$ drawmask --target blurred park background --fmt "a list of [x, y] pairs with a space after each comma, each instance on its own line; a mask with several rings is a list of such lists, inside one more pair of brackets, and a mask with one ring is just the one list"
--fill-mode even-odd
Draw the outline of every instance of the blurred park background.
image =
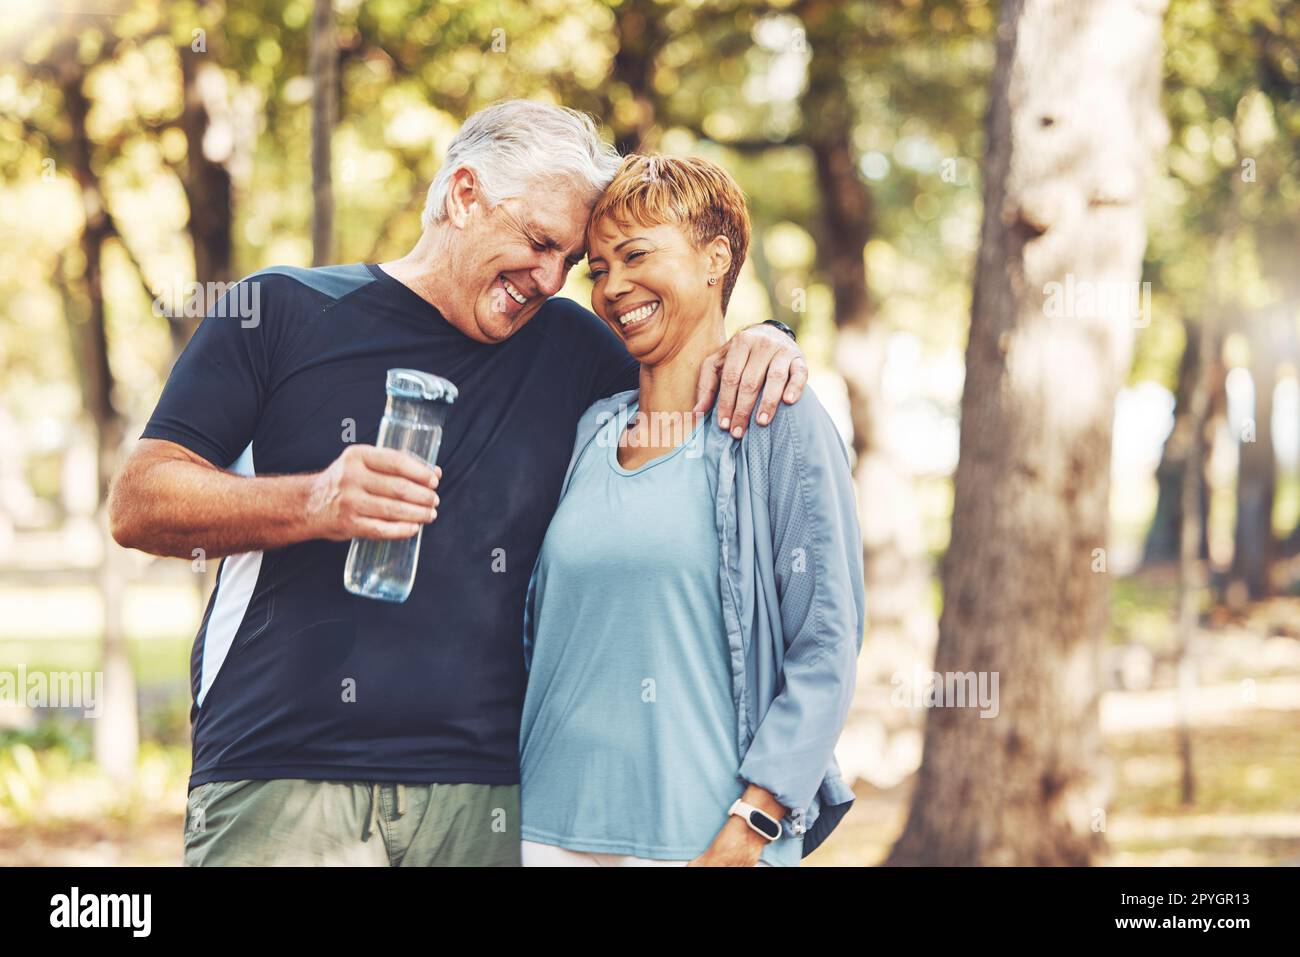
[[[388, 261], [415, 244], [424, 192], [457, 125], [476, 108], [503, 97], [530, 97], [591, 111], [620, 149], [706, 155], [731, 169], [750, 198], [755, 241], [727, 318], [734, 328], [775, 316], [796, 329], [819, 391], [853, 450], [865, 543], [869, 619], [854, 709], [837, 753], [860, 798], [838, 833], [805, 863], [1300, 864], [1300, 4], [1278, 0], [1058, 3], [970, 0], [442, 0], [0, 0], [0, 675], [103, 674], [102, 713], [0, 694], [0, 864], [178, 864], [188, 765], [189, 652], [217, 567], [123, 551], [107, 538], [102, 503], [112, 472], [152, 409], [173, 360], [197, 324], [198, 283], [228, 282], [268, 265]], [[1001, 671], [999, 716], [986, 720], [928, 707], [911, 693], [931, 671]], [[1044, 278], [1071, 290], [1108, 276], [1128, 284], [1138, 305], [1052, 315]], [[563, 294], [589, 304], [586, 270], [575, 269]]]

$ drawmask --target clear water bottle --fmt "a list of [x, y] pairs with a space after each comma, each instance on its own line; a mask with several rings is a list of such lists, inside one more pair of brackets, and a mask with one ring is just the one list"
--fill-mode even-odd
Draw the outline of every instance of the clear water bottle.
[[[410, 452], [432, 467], [436, 464], [445, 419], [457, 395], [457, 388], [446, 379], [417, 370], [397, 368], [387, 372], [387, 403], [378, 433], [377, 446]], [[348, 591], [366, 597], [400, 603], [406, 600], [413, 586], [423, 529], [423, 525], [412, 538], [401, 540], [353, 539], [345, 565], [344, 584]]]

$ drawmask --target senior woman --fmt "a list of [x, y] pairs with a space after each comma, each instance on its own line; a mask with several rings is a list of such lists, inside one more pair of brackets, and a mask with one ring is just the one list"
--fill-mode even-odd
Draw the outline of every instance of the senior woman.
[[840, 776], [832, 753], [850, 704], [864, 625], [861, 542], [846, 451], [828, 415], [809, 388], [800, 403], [779, 408], [769, 428], [748, 430], [740, 440], [692, 415], [701, 364], [726, 341], [724, 314], [749, 244], [749, 223], [743, 195], [728, 173], [708, 161], [630, 155], [594, 209], [586, 232], [595, 310], [640, 362], [640, 387], [593, 404], [581, 420], [563, 491], [532, 574], [525, 609], [525, 655], [530, 671], [521, 728], [521, 829], [523, 865], [797, 865], [845, 815], [854, 797]]

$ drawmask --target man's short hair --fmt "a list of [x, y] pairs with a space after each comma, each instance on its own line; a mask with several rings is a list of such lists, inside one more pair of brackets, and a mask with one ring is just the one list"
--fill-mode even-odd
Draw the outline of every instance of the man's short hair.
[[446, 199], [452, 174], [462, 166], [474, 169], [486, 204], [493, 207], [506, 198], [522, 195], [536, 179], [550, 177], [568, 180], [589, 191], [593, 199], [610, 183], [621, 161], [617, 149], [601, 140], [591, 116], [572, 109], [525, 100], [504, 100], [476, 112], [466, 120], [449, 145], [441, 167], [430, 185], [422, 216], [423, 227], [446, 218]]

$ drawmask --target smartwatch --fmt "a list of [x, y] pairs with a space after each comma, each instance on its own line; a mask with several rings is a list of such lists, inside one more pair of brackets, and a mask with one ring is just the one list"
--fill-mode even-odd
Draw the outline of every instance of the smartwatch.
[[781, 834], [781, 825], [779, 821], [760, 809], [737, 799], [730, 808], [728, 814], [741, 817], [748, 825], [752, 829], [766, 839], [769, 843], [778, 839]]
[[775, 319], [764, 320], [763, 324], [768, 324], [774, 326], [792, 338], [797, 341], [794, 331], [787, 325]]

